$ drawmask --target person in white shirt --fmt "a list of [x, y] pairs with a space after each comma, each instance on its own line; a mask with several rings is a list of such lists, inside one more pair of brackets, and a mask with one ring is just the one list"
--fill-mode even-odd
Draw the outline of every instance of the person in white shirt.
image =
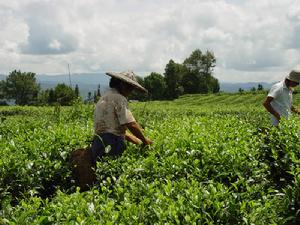
[[284, 117], [282, 118], [288, 119], [292, 111], [293, 112], [299, 114], [299, 110], [295, 107], [294, 107], [292, 103], [292, 99], [293, 87], [299, 85], [300, 81], [300, 71], [298, 70], [292, 70], [285, 78], [284, 80], [273, 85], [270, 90], [267, 97], [264, 102], [263, 105], [267, 111], [271, 114], [271, 122], [274, 126], [278, 126], [281, 118]]
[[[144, 136], [143, 132], [140, 126], [136, 121], [128, 107], [128, 103], [127, 98], [134, 89], [144, 92], [148, 91], [138, 83], [134, 73], [129, 71], [127, 72], [117, 73], [111, 72], [105, 73], [111, 77], [109, 84], [110, 88], [99, 100], [96, 105], [94, 116], [94, 126], [95, 134], [92, 146], [92, 153], [93, 161], [96, 162], [97, 158], [101, 157], [106, 154], [112, 156], [118, 156], [122, 154], [126, 147], [125, 140], [129, 141], [135, 144], [151, 145], [152, 141]], [[104, 151], [110, 145], [108, 153]], [[131, 132], [130, 134], [127, 130]]]

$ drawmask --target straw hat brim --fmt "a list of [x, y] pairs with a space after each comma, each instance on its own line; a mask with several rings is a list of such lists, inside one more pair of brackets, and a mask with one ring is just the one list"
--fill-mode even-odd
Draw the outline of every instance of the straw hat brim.
[[131, 85], [136, 89], [143, 92], [148, 93], [147, 89], [146, 89], [142, 86], [136, 81], [131, 79], [125, 75], [121, 73], [110, 72], [106, 72], [106, 75], [110, 76], [123, 81]]
[[298, 70], [292, 70], [286, 77], [286, 79], [299, 83], [300, 83], [300, 71]]

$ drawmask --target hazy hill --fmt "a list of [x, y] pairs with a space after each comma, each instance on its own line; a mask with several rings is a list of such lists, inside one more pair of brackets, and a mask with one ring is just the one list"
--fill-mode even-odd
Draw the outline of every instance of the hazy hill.
[[220, 82], [220, 90], [226, 92], [238, 92], [239, 88], [241, 88], [246, 91], [247, 90], [249, 90], [254, 87], [257, 88], [258, 86], [258, 84], [260, 84], [262, 85], [264, 89], [268, 90], [273, 84], [274, 83], [258, 82], [252, 82], [238, 83]]
[[[103, 73], [81, 73], [79, 74], [71, 74], [71, 82], [73, 86], [76, 84], [81, 84], [79, 83], [86, 84], [108, 83], [109, 77]], [[40, 74], [38, 76], [37, 74], [37, 79], [41, 82], [61, 82], [69, 84], [70, 82], [69, 77], [70, 76], [66, 74], [58, 75], [52, 75], [54, 76]]]
[[[103, 73], [84, 73], [80, 74], [72, 74], [71, 77], [71, 82], [73, 89], [77, 83], [79, 88], [80, 94], [84, 99], [87, 97], [89, 91], [93, 96], [94, 91], [96, 91], [98, 87], [99, 84], [100, 86], [101, 93], [102, 92], [108, 87], [109, 77]], [[42, 89], [54, 88], [58, 83], [64, 83], [70, 86], [70, 82], [69, 75], [61, 74], [63, 75], [48, 76], [50, 75], [37, 75], [37, 79], [40, 84]]]

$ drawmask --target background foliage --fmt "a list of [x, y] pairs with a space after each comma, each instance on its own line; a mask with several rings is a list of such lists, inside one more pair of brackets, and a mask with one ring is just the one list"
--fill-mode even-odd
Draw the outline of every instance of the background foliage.
[[[166, 66], [164, 75], [153, 72], [149, 75], [143, 78], [139, 76], [137, 79], [140, 84], [150, 91], [148, 96], [138, 92], [134, 93], [130, 96], [131, 99], [143, 101], [151, 99], [152, 100], [175, 99], [184, 94], [201, 93], [218, 93], [220, 88], [218, 80], [213, 77], [213, 68], [215, 67], [216, 59], [213, 53], [209, 51], [202, 53], [201, 50], [197, 49], [186, 59], [184, 60], [183, 64], [176, 63], [171, 59]], [[75, 104], [76, 102], [81, 101], [79, 88], [76, 84], [74, 90], [71, 84], [67, 85], [63, 83], [57, 84], [55, 88], [41, 90], [39, 85], [36, 80], [35, 73], [29, 72], [23, 72], [14, 70], [7, 76], [6, 80], [0, 81], [0, 105], [8, 105], [7, 100], [15, 100], [15, 105], [53, 105], [58, 104], [64, 106]], [[101, 96], [100, 89], [100, 85], [98, 85], [98, 89], [88, 92], [87, 100], [86, 98], [83, 103], [91, 103], [96, 102]]]

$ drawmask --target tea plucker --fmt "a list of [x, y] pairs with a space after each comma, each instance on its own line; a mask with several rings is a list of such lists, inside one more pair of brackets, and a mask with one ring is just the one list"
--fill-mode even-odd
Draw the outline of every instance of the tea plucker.
[[292, 102], [292, 98], [293, 88], [300, 84], [300, 70], [292, 70], [285, 78], [284, 80], [273, 85], [270, 90], [267, 97], [264, 102], [263, 104], [266, 109], [270, 114], [271, 118], [271, 122], [274, 126], [278, 126], [281, 119], [282, 118], [288, 119], [292, 111], [293, 112], [297, 114], [300, 114], [299, 110], [295, 107], [293, 106]]
[[[122, 154], [126, 148], [125, 140], [126, 140], [138, 145], [142, 144], [149, 145], [153, 142], [144, 135], [143, 131], [128, 107], [128, 103], [127, 98], [134, 89], [141, 92], [146, 92], [148, 91], [137, 82], [135, 74], [130, 71], [118, 73], [112, 72], [107, 72], [106, 74], [111, 77], [109, 84], [110, 89], [100, 98], [96, 105], [94, 116], [94, 130], [95, 134], [92, 146], [92, 152], [94, 162], [99, 157], [101, 157], [106, 154], [113, 156], [118, 156]], [[105, 153], [105, 149], [110, 149], [108, 153]]]

